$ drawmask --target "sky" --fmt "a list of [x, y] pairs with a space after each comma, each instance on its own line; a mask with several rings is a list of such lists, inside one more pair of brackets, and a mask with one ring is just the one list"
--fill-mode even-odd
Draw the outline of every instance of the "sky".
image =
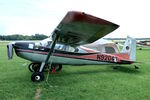
[[128, 35], [135, 38], [150, 38], [150, 12], [149, 14], [150, 5], [149, 7], [150, 1], [148, 0], [0, 0], [0, 35], [22, 34], [23, 35], [33, 35], [37, 33], [42, 34], [49, 36], [59, 23], [68, 11], [80, 11], [93, 15], [120, 25], [118, 29], [106, 36], [104, 37], [109, 38], [120, 38], [124, 37], [124, 38]]

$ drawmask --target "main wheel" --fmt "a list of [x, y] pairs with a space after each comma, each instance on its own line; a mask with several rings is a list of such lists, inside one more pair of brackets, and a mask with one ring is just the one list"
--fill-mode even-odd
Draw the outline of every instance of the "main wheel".
[[54, 68], [56, 68], [56, 71], [60, 71], [62, 69], [62, 65], [60, 64], [52, 64], [51, 66], [51, 70]]
[[28, 66], [29, 71], [32, 72], [34, 71], [32, 68], [33, 63], [30, 63]]
[[41, 64], [39, 63], [32, 63], [30, 64], [29, 64], [28, 68], [31, 72], [35, 72], [39, 71], [40, 67]]
[[41, 72], [34, 72], [31, 77], [31, 80], [34, 82], [40, 82], [44, 80], [44, 74]]
[[38, 72], [40, 68], [41, 64], [39, 63], [34, 63], [32, 66], [32, 70], [33, 68], [34, 72]]

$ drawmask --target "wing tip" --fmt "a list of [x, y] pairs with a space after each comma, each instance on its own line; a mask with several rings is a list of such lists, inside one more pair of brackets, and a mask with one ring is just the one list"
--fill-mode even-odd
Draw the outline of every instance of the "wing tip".
[[114, 24], [113, 25], [115, 29], [116, 29], [120, 27], [120, 25]]

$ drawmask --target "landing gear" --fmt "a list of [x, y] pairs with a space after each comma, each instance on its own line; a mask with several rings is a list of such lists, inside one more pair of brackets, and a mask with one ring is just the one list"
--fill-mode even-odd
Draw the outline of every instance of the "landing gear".
[[33, 63], [29, 64], [28, 68], [30, 72], [37, 72], [40, 68], [41, 64], [39, 63]]
[[60, 71], [62, 69], [62, 65], [60, 64], [52, 64], [51, 67], [50, 71], [51, 69], [51, 71], [55, 68], [56, 71]]
[[43, 71], [46, 69], [50, 70], [52, 73], [53, 74], [57, 73], [56, 72], [56, 71], [60, 71], [62, 69], [62, 65], [60, 64], [51, 64], [50, 69], [48, 69], [49, 67], [48, 68], [49, 64], [45, 64], [44, 62], [40, 63], [33, 63], [29, 64], [28, 68], [32, 73], [33, 71], [32, 77], [31, 75], [31, 80], [34, 82], [39, 82], [44, 80], [44, 75]]
[[114, 66], [113, 69], [118, 69], [118, 66]]
[[43, 72], [34, 72], [31, 77], [31, 80], [34, 82], [39, 82], [44, 80], [44, 76]]
[[[33, 81], [39, 82], [43, 80], [44, 78], [43, 72], [44, 68], [46, 68], [47, 65], [50, 59], [51, 54], [53, 53], [56, 42], [58, 40], [60, 31], [59, 29], [56, 29], [53, 34], [53, 40], [49, 51], [47, 56], [46, 57], [45, 61], [42, 62], [40, 66], [38, 71], [36, 73], [36, 71], [32, 74], [31, 79]], [[33, 67], [32, 66], [32, 68], [33, 68]]]
[[60, 64], [52, 64], [51, 67], [50, 71], [51, 71], [53, 75], [54, 73], [55, 75], [56, 71], [60, 71], [62, 69], [62, 65]]
[[32, 72], [33, 72], [32, 65], [34, 64], [32, 63], [31, 62], [28, 66], [29, 71]]
[[[44, 66], [40, 63], [31, 63], [28, 67], [31, 72], [33, 72], [32, 77], [31, 75], [31, 80], [34, 82], [39, 82], [44, 80], [44, 76], [43, 72]], [[41, 68], [42, 65], [42, 70]]]
[[135, 69], [139, 69], [139, 67], [135, 65], [134, 64]]
[[142, 50], [141, 46], [139, 49], [140, 50]]

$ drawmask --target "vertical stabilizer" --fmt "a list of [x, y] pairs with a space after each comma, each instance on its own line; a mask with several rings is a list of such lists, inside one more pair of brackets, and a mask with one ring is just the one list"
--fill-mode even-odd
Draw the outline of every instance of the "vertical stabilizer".
[[130, 57], [130, 61], [136, 61], [136, 39], [132, 38], [128, 36], [127, 37], [125, 43], [121, 52], [124, 53], [129, 53]]

